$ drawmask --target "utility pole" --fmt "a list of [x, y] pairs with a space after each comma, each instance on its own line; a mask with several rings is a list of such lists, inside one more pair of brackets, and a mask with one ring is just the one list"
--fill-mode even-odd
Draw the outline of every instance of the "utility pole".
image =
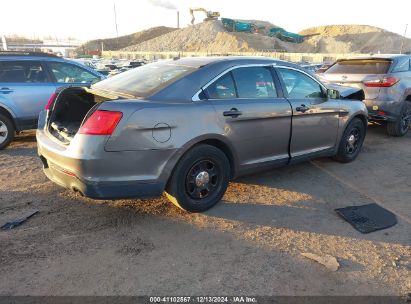
[[401, 46], [400, 54], [404, 53], [403, 52], [404, 43], [406, 38], [407, 28], [408, 28], [408, 24], [406, 24], [405, 30], [402, 41]]
[[4, 35], [2, 35], [2, 41], [3, 51], [7, 51], [8, 50], [7, 43], [6, 39]]
[[116, 9], [115, 0], [114, 3], [114, 16], [115, 20], [116, 36], [117, 48], [119, 48], [118, 34], [118, 30], [117, 19]]

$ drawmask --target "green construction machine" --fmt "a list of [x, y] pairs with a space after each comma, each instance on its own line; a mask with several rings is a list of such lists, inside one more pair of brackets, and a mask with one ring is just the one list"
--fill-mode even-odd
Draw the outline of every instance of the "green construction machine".
[[280, 27], [274, 27], [269, 30], [269, 36], [280, 38], [278, 39], [288, 42], [297, 43], [301, 43], [304, 41], [304, 37], [305, 36], [290, 32], [289, 32]]
[[[261, 31], [259, 30], [264, 30], [265, 26], [258, 27], [255, 23], [240, 21], [228, 18], [221, 18], [224, 27], [230, 32], [235, 32], [256, 33]], [[304, 40], [304, 36], [294, 33], [286, 31], [284, 28], [278, 27], [273, 27], [268, 30], [268, 35], [272, 37], [276, 37], [283, 41], [295, 43], [302, 43]], [[264, 31], [264, 34], [267, 35], [267, 31]]]
[[252, 32], [256, 30], [256, 26], [254, 23], [237, 21], [233, 19], [225, 18], [221, 18], [223, 25], [228, 31], [233, 32]]

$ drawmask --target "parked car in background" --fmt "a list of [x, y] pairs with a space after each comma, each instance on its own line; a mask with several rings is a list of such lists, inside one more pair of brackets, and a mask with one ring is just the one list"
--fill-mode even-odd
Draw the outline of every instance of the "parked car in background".
[[102, 75], [106, 77], [108, 77], [110, 75], [111, 71], [110, 69], [96, 69], [97, 72]]
[[142, 66], [147, 63], [144, 62], [146, 61], [140, 60], [136, 61], [130, 61], [128, 65], [129, 68], [133, 68]]
[[119, 67], [115, 64], [105, 64], [104, 67], [112, 71], [115, 70], [119, 69], [117, 68]]
[[82, 64], [94, 70], [98, 69], [97, 68], [96, 65], [91, 61], [93, 60], [90, 60], [81, 58], [79, 59], [69, 59], [71, 60], [78, 63]]
[[374, 55], [372, 56], [350, 59], [343, 59], [339, 60], [326, 71], [322, 74], [321, 79], [341, 85], [348, 86], [352, 86], [363, 89], [365, 96], [364, 102], [367, 106], [370, 121], [386, 122], [387, 131], [390, 136], [403, 136], [408, 132], [411, 121], [411, 55]]
[[43, 163], [45, 174], [56, 183], [95, 199], [113, 199], [131, 197], [159, 196], [165, 190], [170, 200], [183, 209], [194, 212], [204, 211], [216, 204], [223, 196], [230, 180], [240, 175], [298, 162], [321, 156], [334, 156], [339, 162], [351, 162], [359, 153], [366, 133], [367, 111], [362, 101], [343, 99], [344, 93], [328, 89], [315, 78], [296, 65], [268, 58], [226, 57], [197, 57], [152, 63], [109, 78], [88, 88], [75, 87], [62, 89], [54, 96], [49, 108], [40, 114], [37, 133], [38, 153]]
[[330, 66], [334, 64], [334, 62], [325, 62], [327, 63], [322, 63], [320, 67], [314, 72], [317, 74], [321, 74], [325, 72]]
[[322, 64], [316, 64], [304, 63], [299, 65], [305, 70], [310, 73], [315, 73], [324, 65]]
[[105, 77], [92, 69], [81, 64], [58, 57], [54, 55], [44, 53], [0, 52], [0, 149], [5, 148], [13, 139], [16, 132], [28, 129], [33, 129], [37, 127], [38, 114], [43, 110], [52, 94], [61, 86], [74, 85], [87, 85], [101, 80]]

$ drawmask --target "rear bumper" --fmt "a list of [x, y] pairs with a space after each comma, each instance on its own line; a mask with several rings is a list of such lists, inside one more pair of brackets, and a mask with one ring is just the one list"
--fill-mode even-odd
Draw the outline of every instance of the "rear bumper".
[[95, 199], [115, 199], [138, 198], [156, 197], [161, 195], [164, 189], [164, 184], [159, 182], [135, 182], [131, 181], [89, 182], [82, 180], [67, 170], [62, 168], [58, 168], [55, 164], [50, 163], [42, 156], [41, 156], [44, 166], [43, 170], [45, 174], [50, 180], [63, 187], [79, 193], [84, 196]]
[[395, 101], [369, 100], [362, 101], [366, 104], [370, 121], [396, 121], [400, 115], [397, 114], [401, 105]]
[[43, 130], [37, 130], [38, 154], [43, 163], [44, 171], [47, 177], [60, 186], [79, 192], [85, 196], [96, 199], [108, 199], [141, 198], [160, 196], [164, 190], [168, 178], [163, 169], [176, 150], [152, 150], [130, 151], [108, 152], [103, 149], [107, 139], [103, 136], [91, 136], [86, 138], [82, 135], [76, 135], [70, 146], [62, 146]]

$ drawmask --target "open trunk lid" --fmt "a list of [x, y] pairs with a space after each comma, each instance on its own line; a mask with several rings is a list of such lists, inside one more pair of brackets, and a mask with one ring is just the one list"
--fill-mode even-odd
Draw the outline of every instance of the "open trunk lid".
[[372, 87], [366, 86], [366, 83], [376, 81], [382, 81], [388, 72], [392, 63], [392, 59], [385, 59], [374, 58], [370, 59], [357, 59], [339, 60], [324, 73], [321, 75], [321, 79], [325, 82], [329, 82], [337, 84], [341, 86], [349, 86], [364, 90], [365, 99], [374, 99], [378, 98], [381, 87]]
[[102, 94], [97, 95], [93, 93], [93, 91], [85, 87], [71, 87], [63, 89], [57, 93], [54, 101], [50, 105], [48, 117], [46, 124], [47, 132], [64, 144], [69, 144], [78, 132], [80, 128], [90, 115], [97, 109], [99, 104], [108, 100], [111, 100], [110, 96]]

